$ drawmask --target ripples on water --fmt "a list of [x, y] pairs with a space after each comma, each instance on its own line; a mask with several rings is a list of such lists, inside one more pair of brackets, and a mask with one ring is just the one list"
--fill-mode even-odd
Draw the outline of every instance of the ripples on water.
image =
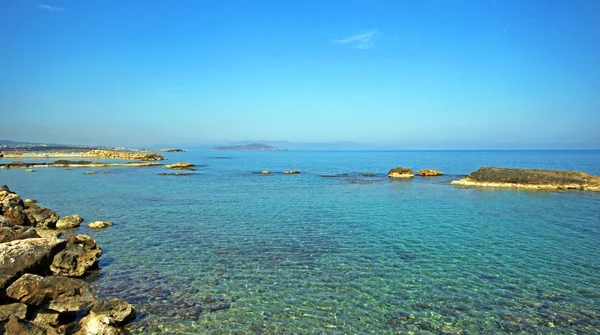
[[[279, 334], [502, 334], [596, 334], [600, 321], [600, 194], [573, 192], [549, 192], [456, 188], [447, 183], [483, 165], [577, 169], [599, 174], [600, 152], [290, 152], [265, 153], [232, 153], [225, 156], [210, 152], [169, 153], [171, 160], [205, 164], [196, 175], [178, 178], [157, 176], [161, 168], [114, 168], [110, 174], [84, 175], [85, 170], [40, 169], [32, 175], [19, 170], [0, 170], [0, 183], [6, 183], [25, 197], [32, 197], [63, 215], [79, 213], [88, 221], [99, 219], [113, 220], [117, 225], [102, 231], [80, 230], [95, 237], [104, 249], [100, 270], [88, 279], [101, 297], [120, 296], [136, 304], [141, 313], [132, 333]], [[397, 165], [418, 168], [436, 168], [453, 175], [409, 180], [387, 180], [386, 171]], [[302, 175], [251, 175], [266, 169], [273, 171], [301, 169]]]

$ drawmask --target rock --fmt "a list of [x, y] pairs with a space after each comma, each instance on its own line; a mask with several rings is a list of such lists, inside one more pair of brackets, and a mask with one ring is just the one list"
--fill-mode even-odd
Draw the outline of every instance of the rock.
[[31, 225], [31, 223], [27, 216], [24, 212], [22, 208], [19, 206], [13, 206], [15, 207], [10, 207], [3, 211], [3, 215], [11, 225]]
[[51, 326], [58, 326], [61, 322], [61, 315], [60, 313], [48, 310], [41, 309], [36, 311], [35, 311], [32, 317], [34, 323], [39, 324], [43, 324]]
[[69, 229], [77, 227], [81, 226], [80, 225], [84, 220], [82, 217], [77, 214], [72, 215], [64, 217], [58, 220], [56, 224], [56, 228], [59, 229]]
[[23, 210], [33, 227], [38, 227], [42, 228], [51, 229], [56, 228], [56, 224], [59, 219], [59, 217], [57, 213], [47, 208], [38, 205], [33, 203]]
[[301, 172], [297, 170], [291, 170], [287, 171], [284, 171], [283, 174], [300, 174]]
[[412, 178], [415, 176], [414, 175], [413, 171], [409, 168], [399, 167], [395, 167], [397, 168], [391, 169], [388, 173], [388, 177], [393, 178]]
[[11, 227], [0, 227], [0, 243], [10, 242], [11, 241], [32, 238], [37, 238], [41, 237], [37, 234], [36, 230], [30, 227], [18, 226]]
[[25, 169], [27, 170], [23, 170], [28, 173], [36, 172], [36, 170], [32, 169]]
[[47, 238], [56, 239], [60, 238], [63, 234], [62, 232], [51, 229], [38, 228], [34, 228], [39, 236], [43, 238]]
[[0, 300], [4, 295], [4, 290], [14, 281], [26, 272], [40, 274], [46, 274], [54, 256], [64, 249], [66, 242], [61, 240], [55, 239], [31, 238], [4, 243], [0, 244]]
[[58, 335], [59, 333], [55, 330], [50, 327], [44, 327], [44, 325], [35, 324], [27, 320], [20, 319], [13, 315], [9, 320], [5, 327], [5, 334], [8, 335]]
[[418, 175], [421, 176], [441, 176], [442, 174], [442, 172], [438, 170], [424, 169], [422, 169], [418, 171]]
[[15, 315], [19, 318], [23, 319], [26, 317], [27, 313], [27, 305], [20, 303], [11, 303], [13, 304], [1, 305], [0, 306], [0, 322], [3, 322], [8, 320], [11, 315]]
[[531, 189], [559, 190], [574, 189], [579, 190], [600, 192], [600, 176], [595, 176], [583, 172], [562, 170], [543, 170], [537, 169], [507, 168], [482, 167], [465, 178], [461, 180], [452, 182], [451, 184], [467, 186], [494, 187]]
[[157, 175], [162, 176], [179, 176], [177, 177], [184, 176], [189, 176], [195, 174], [193, 173], [160, 173]]
[[0, 216], [0, 227], [9, 227], [13, 226], [7, 219], [7, 218], [1, 215]]
[[191, 169], [196, 166], [196, 165], [186, 162], [176, 162], [178, 163], [168, 164], [163, 166], [163, 168], [171, 169], [184, 170], [193, 170], [195, 169]]
[[86, 271], [97, 267], [99, 259], [102, 253], [101, 248], [97, 245], [95, 240], [87, 235], [69, 236], [66, 241], [66, 246], [64, 250], [56, 254], [50, 268], [53, 274], [71, 277], [80, 277], [84, 275]]
[[376, 174], [368, 173], [360, 173], [359, 176], [366, 177], [376, 177]]
[[165, 160], [167, 159], [163, 156], [155, 154], [137, 153], [128, 152], [124, 151], [110, 150], [91, 150], [82, 156], [102, 158], [117, 159], [124, 159], [143, 160], [148, 161]]
[[27, 273], [22, 276], [7, 288], [7, 295], [12, 298], [23, 303], [59, 312], [75, 312], [85, 308], [91, 307], [95, 302], [94, 294], [90, 287], [83, 281], [78, 279], [58, 276], [53, 276], [43, 277]]
[[110, 318], [112, 324], [120, 326], [134, 320], [136, 316], [136, 312], [134, 306], [121, 299], [113, 298], [114, 299], [100, 301], [96, 302], [91, 312], [95, 313], [97, 315], [104, 315]]
[[37, 203], [37, 200], [31, 199], [26, 199], [22, 202], [24, 202], [25, 207], [29, 207], [27, 206], [32, 203]]
[[113, 224], [112, 222], [104, 221], [95, 221], [93, 222], [88, 224], [88, 228], [93, 229], [102, 229], [109, 226], [112, 226]]
[[91, 312], [79, 322], [80, 329], [72, 335], [121, 335], [125, 333], [120, 329], [111, 324], [111, 318], [105, 315], [98, 315], [92, 312]]
[[97, 172], [95, 171], [88, 171], [84, 173], [90, 175], [97, 174]]

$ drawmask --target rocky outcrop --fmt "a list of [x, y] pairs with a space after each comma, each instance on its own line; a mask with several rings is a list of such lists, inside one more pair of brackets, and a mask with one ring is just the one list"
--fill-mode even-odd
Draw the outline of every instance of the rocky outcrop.
[[5, 333], [8, 335], [13, 335], [11, 334], [20, 335], [58, 335], [59, 333], [55, 330], [50, 327], [39, 324], [34, 323], [27, 320], [21, 319], [14, 315], [12, 315], [9, 320], [5, 326]]
[[11, 241], [32, 238], [38, 238], [40, 237], [35, 229], [30, 227], [18, 226], [13, 226], [11, 227], [0, 227], [0, 243], [10, 242]]
[[291, 170], [287, 171], [284, 171], [283, 174], [300, 174], [301, 172], [297, 170]]
[[102, 251], [94, 239], [87, 235], [78, 235], [76, 236], [71, 236], [66, 239], [66, 245], [65, 249], [58, 253], [54, 258], [50, 268], [53, 274], [71, 277], [80, 277], [84, 275], [86, 271], [97, 267]]
[[251, 173], [254, 174], [259, 174], [266, 175], [270, 174], [270, 171], [266, 170], [262, 170], [264, 171], [256, 171]]
[[583, 172], [563, 170], [550, 170], [511, 168], [482, 167], [465, 178], [457, 181], [453, 181], [452, 184], [463, 186], [514, 188], [548, 190], [567, 190], [571, 189], [575, 190], [592, 191], [600, 192], [600, 177]]
[[82, 156], [89, 157], [101, 158], [112, 159], [129, 159], [133, 160], [156, 161], [165, 160], [167, 159], [163, 156], [155, 154], [141, 153], [128, 152], [124, 151], [110, 150], [91, 150]]
[[442, 172], [438, 170], [426, 169], [422, 169], [418, 171], [417, 175], [420, 176], [426, 177], [433, 176], [441, 176], [442, 174]]
[[59, 215], [55, 212], [47, 208], [40, 206], [35, 203], [31, 203], [28, 207], [23, 210], [28, 219], [32, 226], [37, 227], [48, 229], [56, 228], [56, 224], [59, 219]]
[[46, 274], [54, 256], [59, 252], [64, 249], [66, 242], [61, 240], [55, 239], [32, 238], [3, 243], [0, 244], [0, 300], [3, 295], [4, 290], [15, 280], [25, 273]]
[[14, 315], [22, 319], [26, 317], [27, 313], [27, 305], [20, 303], [12, 303], [10, 304], [4, 305], [0, 305], [0, 322], [4, 322], [8, 320], [11, 315]]
[[194, 171], [195, 169], [193, 168], [197, 165], [186, 162], [176, 162], [178, 163], [164, 165], [163, 168], [178, 170], [189, 170]]
[[393, 178], [413, 178], [414, 176], [414, 172], [409, 168], [401, 167], [397, 167], [392, 169], [388, 172], [388, 177]]
[[23, 303], [59, 312], [76, 312], [93, 306], [95, 302], [95, 297], [91, 288], [83, 281], [79, 279], [57, 276], [42, 277], [37, 275], [29, 274], [25, 274], [7, 288], [7, 295], [11, 298]]
[[58, 220], [56, 224], [56, 228], [59, 229], [70, 229], [75, 228], [80, 226], [80, 225], [84, 220], [82, 217], [77, 214], [72, 215], [64, 217]]
[[112, 222], [104, 221], [95, 221], [93, 222], [88, 224], [88, 228], [93, 229], [102, 229], [113, 225], [113, 223]]

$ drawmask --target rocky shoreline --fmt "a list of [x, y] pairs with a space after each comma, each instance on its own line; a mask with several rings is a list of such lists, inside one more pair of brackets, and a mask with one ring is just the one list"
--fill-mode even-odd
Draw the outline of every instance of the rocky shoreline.
[[121, 299], [97, 300], [91, 287], [81, 279], [97, 268], [102, 251], [94, 239], [87, 235], [78, 235], [70, 236], [65, 240], [58, 238], [60, 234], [56, 228], [77, 228], [84, 219], [76, 215], [60, 218], [56, 212], [38, 205], [35, 201], [21, 198], [5, 185], [0, 188], [1, 213], [0, 218], [0, 333], [13, 334], [40, 334], [115, 335], [124, 333], [124, 326], [137, 318], [134, 306]]
[[584, 172], [564, 170], [547, 170], [535, 169], [483, 167], [460, 180], [451, 182], [452, 185], [498, 188], [510, 188], [540, 190], [577, 190], [595, 192], [600, 192], [600, 176], [595, 176]]
[[80, 161], [60, 160], [56, 160], [58, 161], [43, 163], [40, 162], [30, 163], [19, 161], [14, 161], [10, 163], [0, 164], [0, 169], [21, 168], [29, 169], [34, 168], [57, 167], [57, 168], [72, 167], [121, 167], [125, 166], [132, 167], [159, 166], [160, 163], [145, 161], [138, 162], [116, 163], [110, 163], [87, 161]]
[[85, 152], [72, 152], [68, 153], [64, 152], [3, 152], [3, 158], [91, 158], [114, 159], [140, 160], [145, 161], [154, 161], [167, 160], [164, 156], [156, 154], [152, 154], [140, 152], [134, 152], [115, 150], [96, 149]]

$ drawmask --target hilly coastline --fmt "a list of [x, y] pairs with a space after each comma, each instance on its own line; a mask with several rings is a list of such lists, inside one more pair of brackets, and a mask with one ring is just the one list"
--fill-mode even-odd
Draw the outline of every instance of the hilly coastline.
[[252, 144], [241, 145], [225, 146], [221, 146], [213, 147], [212, 150], [217, 151], [277, 151], [282, 149], [262, 143], [250, 143]]

